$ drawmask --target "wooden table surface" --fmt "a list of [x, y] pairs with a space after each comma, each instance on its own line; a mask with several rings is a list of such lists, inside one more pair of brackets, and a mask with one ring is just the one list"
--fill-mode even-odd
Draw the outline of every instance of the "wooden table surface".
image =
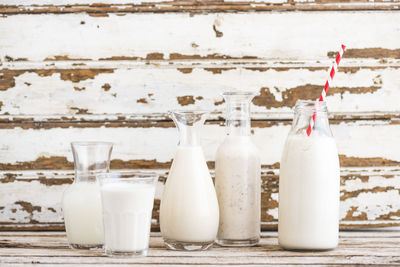
[[284, 251], [277, 245], [277, 232], [262, 232], [262, 240], [258, 246], [249, 248], [224, 248], [216, 246], [207, 251], [197, 252], [169, 251], [165, 248], [159, 233], [152, 233], [148, 257], [136, 258], [112, 258], [104, 256], [103, 250], [73, 250], [68, 247], [65, 232], [0, 232], [0, 266], [16, 266], [26, 264], [38, 264], [63, 266], [80, 265], [113, 265], [117, 264], [126, 265], [138, 264], [143, 265], [211, 265], [321, 265], [354, 265], [358, 264], [367, 265], [400, 265], [400, 231], [362, 231], [340, 232], [340, 244], [338, 248], [332, 251], [316, 252], [304, 252]]

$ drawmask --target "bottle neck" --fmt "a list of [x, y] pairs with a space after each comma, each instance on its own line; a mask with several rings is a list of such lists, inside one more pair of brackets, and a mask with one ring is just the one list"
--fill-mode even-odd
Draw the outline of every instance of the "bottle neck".
[[227, 134], [230, 136], [250, 136], [250, 103], [245, 103], [235, 102], [227, 105], [227, 113], [226, 124]]
[[179, 131], [180, 140], [178, 146], [200, 146], [200, 141], [197, 133], [198, 133], [199, 129], [203, 126], [206, 116], [209, 112], [199, 110], [197, 111], [188, 111], [177, 110], [173, 111], [170, 111], [169, 114], [173, 120]]
[[296, 104], [291, 132], [291, 134], [301, 134], [307, 136], [306, 131], [314, 115], [315, 119], [314, 126], [311, 133], [312, 136], [318, 135], [319, 136], [324, 136], [333, 137], [330, 129], [328, 117], [328, 113], [325, 102], [320, 102], [299, 100]]
[[226, 121], [226, 128], [228, 136], [250, 136], [251, 125], [250, 110], [250, 103], [249, 99], [231, 98], [227, 98]]
[[112, 150], [112, 143], [102, 142], [73, 142], [71, 144], [74, 160], [75, 177], [74, 182], [95, 182], [98, 174], [108, 172], [110, 164], [110, 158]]
[[183, 127], [179, 127], [179, 136], [180, 134], [179, 146], [199, 146], [200, 144], [196, 129], [195, 128], [194, 126], [187, 126]]

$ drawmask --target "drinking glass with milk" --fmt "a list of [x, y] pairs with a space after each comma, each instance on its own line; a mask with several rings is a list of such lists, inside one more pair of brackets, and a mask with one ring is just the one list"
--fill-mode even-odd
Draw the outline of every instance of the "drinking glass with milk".
[[216, 242], [220, 245], [225, 246], [252, 246], [258, 243], [260, 236], [261, 190], [261, 168], [259, 154], [257, 149], [253, 143], [250, 136], [250, 107], [251, 101], [255, 94], [248, 92], [228, 92], [223, 94], [227, 104], [226, 120], [227, 136], [217, 150], [215, 170], [215, 184], [220, 210], [219, 228]]
[[69, 245], [73, 248], [80, 249], [99, 248], [103, 246], [104, 240], [102, 213], [102, 209], [99, 184], [96, 177], [98, 174], [105, 173], [109, 171], [110, 160], [113, 144], [108, 142], [73, 142], [71, 145], [73, 153], [75, 170], [75, 178], [73, 184], [68, 187], [63, 194], [62, 205], [66, 231]]
[[168, 248], [176, 250], [204, 250], [210, 247], [214, 242], [217, 234], [219, 215], [218, 202], [214, 186], [202, 150], [197, 133], [198, 129], [203, 125], [207, 112], [203, 111], [171, 111], [170, 115], [175, 123], [179, 131], [180, 139], [176, 153], [170, 169], [162, 197], [160, 209], [160, 223], [161, 233], [165, 243]]
[[105, 244], [105, 253], [109, 256], [146, 256], [148, 251], [152, 213], [155, 191], [155, 185], [157, 181], [157, 175], [149, 173], [131, 172], [114, 172], [103, 174], [98, 176], [101, 185], [100, 189], [101, 193], [103, 213]]
[[[329, 126], [328, 113], [325, 102], [298, 100], [294, 109], [294, 117], [292, 127], [286, 141], [280, 165], [279, 192], [279, 221], [278, 225], [279, 243], [284, 249], [313, 250], [319, 250], [334, 249], [338, 244], [340, 187], [340, 169], [337, 148]], [[315, 116], [315, 124], [309, 137], [306, 132], [312, 116]]]

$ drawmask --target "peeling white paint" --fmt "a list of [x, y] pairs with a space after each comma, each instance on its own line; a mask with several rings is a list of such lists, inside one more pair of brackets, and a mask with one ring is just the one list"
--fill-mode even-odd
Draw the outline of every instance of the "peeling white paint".
[[[261, 88], [269, 88], [276, 101], [275, 105], [279, 105], [282, 100], [282, 94], [293, 88], [310, 84], [323, 86], [327, 76], [327, 70], [312, 71], [305, 69], [292, 69], [284, 71], [268, 70], [264, 72], [242, 69], [228, 70], [216, 75], [202, 68], [194, 68], [190, 74], [184, 74], [177, 69], [165, 68], [140, 69], [117, 69], [112, 73], [100, 73], [92, 79], [87, 79], [76, 83], [69, 80], [61, 80], [59, 73], [44, 77], [32, 72], [27, 72], [15, 77], [16, 86], [0, 93], [0, 97], [3, 104], [0, 112], [18, 115], [31, 114], [73, 114], [77, 111], [70, 108], [88, 109], [88, 113], [99, 114], [136, 113], [165, 113], [171, 109], [182, 108], [176, 100], [178, 96], [193, 96], [196, 104], [185, 106], [185, 108], [198, 108], [220, 113], [224, 111], [225, 105], [215, 105], [216, 99], [220, 99], [220, 94], [225, 91], [234, 90], [252, 91], [260, 93]], [[347, 92], [340, 94], [328, 93], [327, 101], [330, 112], [367, 112], [387, 112], [398, 111], [398, 104], [400, 97], [400, 79], [398, 79], [400, 69], [385, 68], [374, 70], [362, 69], [353, 74], [340, 72], [336, 76], [332, 87], [361, 88], [378, 87], [377, 92], [357, 94]], [[252, 110], [256, 113], [291, 112], [290, 107], [266, 107], [253, 105]], [[109, 84], [111, 88], [107, 91], [102, 88], [105, 84]], [[145, 99], [146, 103], [137, 102], [140, 99]], [[200, 95], [203, 100], [196, 100]], [[379, 82], [377, 83], [376, 77], [379, 77]], [[83, 90], [77, 91], [75, 87]]]
[[[167, 59], [170, 53], [209, 55], [215, 53], [237, 57], [250, 56], [279, 60], [286, 59], [327, 59], [327, 51], [337, 51], [340, 43], [345, 43], [350, 48], [381, 47], [396, 50], [399, 46], [398, 12], [394, 11], [379, 12], [369, 11], [361, 11], [341, 12], [327, 11], [325, 12], [289, 12], [231, 13], [198, 15], [191, 17], [184, 13], [167, 13], [162, 15], [150, 13], [128, 14], [122, 17], [112, 13], [107, 17], [91, 17], [87, 14], [43, 15], [38, 16], [26, 15], [11, 16], [0, 19], [0, 48], [0, 57], [27, 58], [33, 61], [41, 61], [48, 57], [66, 55], [72, 58], [83, 58], [96, 59], [117, 56], [137, 56], [145, 58], [148, 53], [158, 52], [164, 54]], [[219, 30], [223, 32], [223, 37], [217, 38], [211, 26], [217, 17], [221, 17], [224, 21]], [[190, 46], [193, 42], [197, 44], [196, 48]], [[18, 32], [14, 29], [25, 29]], [[28, 43], [31, 49], [25, 48]], [[86, 21], [81, 26], [80, 21]], [[314, 27], [321, 24], [324, 27]]]

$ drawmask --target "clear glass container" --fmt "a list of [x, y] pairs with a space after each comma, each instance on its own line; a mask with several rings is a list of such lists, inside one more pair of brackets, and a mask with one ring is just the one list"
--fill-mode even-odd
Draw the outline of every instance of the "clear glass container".
[[219, 213], [218, 208], [218, 203], [214, 186], [200, 144], [197, 132], [199, 128], [203, 126], [207, 112], [203, 111], [171, 111], [170, 115], [178, 128], [180, 139], [176, 153], [167, 179], [162, 197], [160, 211], [160, 226], [162, 236], [167, 247], [174, 250], [204, 250], [209, 248], [214, 243], [218, 228]]
[[62, 206], [68, 242], [72, 248], [81, 249], [98, 248], [102, 247], [104, 243], [104, 239], [102, 215], [102, 209], [99, 184], [96, 177], [99, 174], [109, 172], [110, 160], [113, 144], [106, 142], [73, 142], [71, 145], [74, 158], [75, 174], [75, 178], [73, 184], [66, 189], [63, 195]]
[[[340, 169], [337, 148], [329, 126], [328, 113], [325, 102], [321, 102], [298, 100], [295, 106], [293, 123], [285, 144], [280, 165], [279, 192], [279, 223], [278, 227], [279, 243], [284, 249], [309, 250], [323, 250], [335, 248], [338, 243], [339, 217], [340, 189]], [[313, 114], [316, 114], [316, 122], [309, 137], [306, 132]]]
[[105, 245], [105, 255], [115, 257], [125, 257], [146, 256], [148, 252], [151, 225], [152, 213], [155, 191], [155, 187], [158, 176], [153, 173], [125, 171], [121, 172], [113, 172], [97, 175], [101, 186], [101, 191], [103, 214]]
[[223, 94], [227, 104], [226, 115], [226, 120], [227, 136], [217, 150], [215, 170], [216, 172], [215, 183], [217, 195], [219, 203], [220, 213], [219, 228], [216, 242], [220, 245], [225, 246], [250, 246], [255, 245], [259, 242], [260, 236], [261, 191], [261, 167], [259, 153], [252, 141], [250, 135], [250, 109], [251, 101], [255, 94], [250, 92], [228, 92]]

